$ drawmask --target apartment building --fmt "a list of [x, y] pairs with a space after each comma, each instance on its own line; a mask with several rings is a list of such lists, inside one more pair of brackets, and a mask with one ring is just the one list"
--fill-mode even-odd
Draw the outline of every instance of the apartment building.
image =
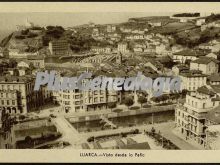
[[205, 52], [201, 51], [193, 50], [185, 49], [187, 50], [183, 50], [178, 52], [173, 53], [173, 54], [172, 58], [174, 62], [178, 62], [182, 64], [186, 63], [188, 61], [192, 61], [197, 59], [202, 56], [205, 56], [206, 55]]
[[[117, 102], [118, 96], [117, 92], [116, 91], [102, 90], [94, 90], [96, 91], [88, 90], [83, 90], [76, 89], [72, 90], [66, 90], [54, 92], [53, 93], [54, 102], [62, 106], [62, 111], [63, 111], [67, 113], [72, 112], [80, 112], [93, 111], [107, 109], [107, 106], [109, 102]], [[89, 79], [84, 79], [82, 83], [84, 83], [81, 85], [83, 85], [89, 81], [91, 80]]]
[[175, 117], [176, 127], [177, 131], [182, 134], [184, 138], [193, 140], [197, 143], [201, 145], [206, 146], [206, 116], [209, 111], [218, 106], [219, 106], [219, 100], [220, 102], [219, 96], [211, 89], [212, 88], [207, 86], [203, 86], [199, 88], [198, 87], [197, 91], [188, 93], [186, 96], [186, 102], [182, 105], [177, 106], [175, 113]]
[[180, 76], [181, 80], [181, 90], [185, 89], [189, 91], [195, 91], [200, 87], [206, 85], [207, 81], [207, 75], [201, 74], [201, 72], [192, 71], [189, 71], [185, 72], [181, 72], [179, 76]]
[[53, 40], [49, 42], [49, 50], [51, 54], [51, 55], [60, 56], [64, 56], [68, 55], [69, 45], [67, 41], [68, 40], [62, 39], [55, 39], [57, 40]]
[[61, 105], [63, 111], [67, 113], [70, 112], [80, 112], [93, 111], [107, 109], [107, 104], [110, 102], [116, 102], [117, 100], [117, 92], [115, 91], [100, 90], [92, 91], [81, 91], [78, 89], [74, 89], [76, 90], [68, 91], [62, 91], [58, 92], [57, 99], [57, 103]]
[[44, 68], [45, 66], [44, 57], [42, 56], [28, 56], [27, 58], [28, 62], [32, 64], [34, 67], [39, 68]]
[[41, 106], [44, 103], [43, 98], [45, 98], [41, 95], [43, 95], [42, 88], [38, 91], [34, 91], [34, 86], [35, 80], [36, 79], [31, 76], [21, 76], [23, 77], [17, 76], [13, 76], [9, 75], [11, 76], [1, 76], [0, 79], [0, 109], [6, 111], [11, 114], [18, 114], [22, 113], [24, 114], [35, 110]]

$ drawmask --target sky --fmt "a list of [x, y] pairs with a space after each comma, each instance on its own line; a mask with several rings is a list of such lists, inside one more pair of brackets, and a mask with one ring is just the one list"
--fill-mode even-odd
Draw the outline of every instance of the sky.
[[177, 13], [165, 12], [153, 12], [155, 13], [149, 12], [58, 12], [60, 13], [52, 12], [27, 12], [29, 13], [21, 12], [17, 13], [13, 12], [9, 13], [5, 13], [1, 12], [0, 15], [0, 40], [1, 38], [6, 36], [11, 32], [12, 32], [16, 29], [16, 25], [24, 25], [24, 24], [27, 18], [30, 22], [32, 22], [36, 25], [42, 26], [55, 25], [59, 25], [65, 27], [69, 27], [82, 24], [85, 24], [89, 22], [93, 22], [97, 24], [118, 23], [122, 22], [126, 22], [129, 18], [137, 17], [156, 16], [170, 16]]

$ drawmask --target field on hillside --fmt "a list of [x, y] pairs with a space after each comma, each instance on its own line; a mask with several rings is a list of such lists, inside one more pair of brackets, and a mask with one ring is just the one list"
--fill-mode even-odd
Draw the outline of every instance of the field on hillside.
[[160, 33], [166, 34], [179, 32], [182, 31], [196, 27], [195, 26], [195, 25], [191, 23], [185, 23], [175, 22], [171, 22], [173, 23], [169, 23], [164, 26], [157, 29], [159, 32], [160, 30]]

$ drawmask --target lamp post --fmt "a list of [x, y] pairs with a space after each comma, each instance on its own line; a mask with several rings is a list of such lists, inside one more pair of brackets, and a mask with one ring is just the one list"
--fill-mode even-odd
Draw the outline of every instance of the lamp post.
[[152, 112], [152, 122], [151, 120], [153, 126], [154, 124], [154, 114]]

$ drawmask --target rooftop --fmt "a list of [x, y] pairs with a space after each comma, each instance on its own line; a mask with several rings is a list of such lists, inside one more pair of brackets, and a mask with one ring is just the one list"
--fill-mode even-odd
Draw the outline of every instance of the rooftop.
[[218, 74], [214, 74], [210, 76], [209, 75], [209, 80], [213, 82], [219, 82], [220, 80], [220, 75]]
[[201, 73], [201, 71], [193, 70], [185, 70], [181, 72], [180, 75], [184, 77], [190, 77], [188, 78], [193, 77], [207, 77], [207, 75]]
[[220, 124], [220, 106], [217, 107], [207, 113], [206, 118], [206, 119], [211, 121], [217, 124]]
[[43, 60], [45, 58], [43, 56], [31, 55], [26, 57], [28, 58], [26, 59], [31, 60]]
[[200, 58], [193, 61], [192, 62], [192, 63], [205, 64], [209, 64], [210, 62], [219, 63], [219, 61], [211, 57], [200, 57]]
[[204, 56], [207, 54], [203, 51], [195, 50], [194, 50], [187, 49], [183, 50], [179, 52], [174, 53], [174, 55], [189, 56], [193, 56], [197, 57]]
[[3, 83], [1, 82], [15, 83], [13, 82], [21, 83], [25, 83], [30, 81], [34, 79], [34, 76], [32, 75], [27, 75], [20, 77], [22, 76], [16, 76], [8, 75], [6, 76], [0, 76], [0, 82]]
[[215, 93], [212, 88], [208, 88], [207, 86], [201, 86], [203, 87], [199, 87], [197, 90], [197, 92], [202, 93], [208, 95], [215, 95]]

